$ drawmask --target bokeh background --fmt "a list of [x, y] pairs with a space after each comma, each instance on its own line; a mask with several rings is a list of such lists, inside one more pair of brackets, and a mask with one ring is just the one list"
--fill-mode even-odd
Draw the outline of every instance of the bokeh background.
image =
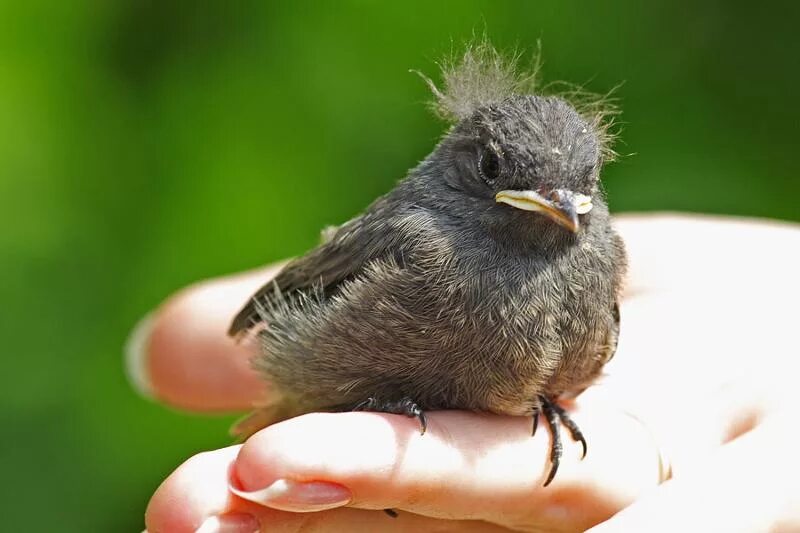
[[248, 268], [302, 252], [317, 241], [320, 227], [345, 221], [386, 190], [431, 149], [444, 128], [426, 109], [427, 89], [410, 67], [437, 76], [435, 61], [476, 32], [486, 31], [499, 46], [532, 48], [543, 39], [545, 79], [575, 81], [602, 92], [624, 81], [618, 92], [624, 112], [621, 153], [630, 154], [606, 169], [605, 181], [613, 210], [685, 210], [799, 220], [798, 107], [798, 9], [791, 3], [707, 1], [529, 2], [202, 2], [166, 0], [0, 2], [0, 336], [2, 340], [0, 529], [11, 531], [140, 532], [146, 500], [166, 473], [195, 452], [228, 444], [227, 429], [232, 417], [206, 418], [171, 411], [136, 397], [125, 382], [120, 351], [131, 325], [169, 293], [195, 280]]

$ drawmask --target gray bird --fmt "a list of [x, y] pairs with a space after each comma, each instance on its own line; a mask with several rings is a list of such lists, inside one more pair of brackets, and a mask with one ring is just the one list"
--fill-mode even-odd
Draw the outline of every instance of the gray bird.
[[462, 409], [534, 417], [534, 433], [541, 412], [552, 431], [551, 468], [544, 485], [554, 478], [561, 453], [559, 419], [587, 452], [583, 434], [555, 400], [580, 393], [595, 380], [614, 353], [619, 329], [618, 300], [626, 263], [623, 242], [613, 230], [599, 180], [602, 165], [609, 157], [608, 112], [600, 100], [581, 99], [573, 106], [563, 97], [531, 94], [535, 76], [516, 72], [516, 60], [505, 60], [485, 42], [469, 49], [459, 63], [445, 68], [443, 91], [432, 85], [438, 111], [454, 124], [431, 154], [390, 191], [349, 222], [328, 232], [324, 243], [293, 261], [254, 295], [234, 319], [228, 333], [239, 338], [254, 332], [260, 345], [252, 364], [281, 395], [281, 400], [254, 413], [236, 429], [244, 436], [270, 423], [306, 412], [362, 409], [417, 416], [425, 432], [425, 410]]

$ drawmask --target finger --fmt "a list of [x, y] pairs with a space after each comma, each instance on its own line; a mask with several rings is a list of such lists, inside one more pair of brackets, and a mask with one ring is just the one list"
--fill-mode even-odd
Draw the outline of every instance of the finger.
[[417, 421], [402, 416], [371, 413], [320, 414], [306, 415], [263, 429], [244, 444], [231, 474], [243, 498], [282, 509], [307, 510], [303, 500], [288, 501], [278, 489], [285, 483], [325, 482], [346, 488], [353, 496], [347, 505], [363, 509], [393, 508], [436, 518], [454, 517], [485, 521], [513, 529], [582, 530], [606, 519], [660, 480], [659, 454], [648, 432], [632, 418], [609, 409], [593, 406], [591, 410], [578, 410], [574, 416], [588, 438], [590, 451], [585, 461], [580, 461], [580, 447], [567, 439], [562, 463], [554, 482], [546, 488], [541, 487], [549, 468], [550, 439], [546, 430], [531, 437], [531, 419], [451, 411], [429, 413], [428, 431], [420, 436]]
[[678, 288], [741, 287], [742, 276], [757, 275], [760, 284], [753, 284], [753, 288], [763, 288], [762, 284], [775, 285], [793, 278], [800, 258], [800, 225], [779, 221], [700, 215], [658, 214], [626, 214], [615, 217], [615, 226], [625, 243], [629, 261], [629, 271], [625, 295], [630, 296], [644, 291], [667, 290]]
[[131, 379], [143, 394], [180, 408], [203, 411], [239, 410], [251, 408], [255, 402], [267, 399], [269, 392], [262, 381], [251, 368], [249, 361], [253, 347], [247, 343], [238, 343], [226, 334], [230, 320], [247, 299], [251, 295], [277, 272], [279, 265], [225, 278], [208, 281], [190, 287], [171, 297], [135, 329], [127, 347], [127, 363]]
[[607, 522], [591, 530], [595, 533], [639, 531], [658, 532], [691, 531], [717, 531], [751, 533], [767, 531], [800, 531], [800, 461], [795, 451], [795, 444], [789, 430], [795, 421], [787, 417], [783, 420], [775, 419], [724, 446], [699, 470], [678, 475]]
[[232, 495], [228, 489], [229, 471], [240, 447], [236, 446], [196, 455], [177, 468], [159, 487], [149, 503], [145, 518], [148, 533], [252, 533], [256, 531], [294, 532], [298, 531], [329, 532], [408, 532], [425, 531], [481, 533], [500, 533], [508, 530], [495, 525], [472, 521], [446, 521], [405, 513], [394, 520], [383, 512], [348, 508], [312, 513], [298, 513], [275, 510], [248, 502]]
[[209, 519], [225, 514], [231, 510], [232, 498], [227, 488], [228, 471], [239, 450], [239, 445], [220, 450], [198, 454], [185, 462], [161, 484], [149, 502], [145, 515], [145, 522], [148, 533], [172, 532], [177, 533], [189, 532], [194, 533]]

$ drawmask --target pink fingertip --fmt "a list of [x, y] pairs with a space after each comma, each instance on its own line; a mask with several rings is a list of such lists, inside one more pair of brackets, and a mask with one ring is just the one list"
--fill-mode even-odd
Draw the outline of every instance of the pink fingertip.
[[278, 479], [266, 488], [253, 491], [246, 491], [230, 485], [231, 492], [243, 499], [279, 510], [294, 512], [315, 512], [340, 507], [348, 504], [352, 499], [352, 494], [349, 489], [339, 484], [321, 481], [301, 482], [285, 479]]

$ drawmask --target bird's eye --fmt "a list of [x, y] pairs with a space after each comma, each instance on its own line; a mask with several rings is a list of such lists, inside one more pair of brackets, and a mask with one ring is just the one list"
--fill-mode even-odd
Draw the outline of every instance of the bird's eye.
[[501, 170], [501, 166], [499, 158], [495, 151], [488, 147], [484, 149], [479, 161], [479, 171], [483, 179], [488, 182], [492, 182], [498, 178]]

